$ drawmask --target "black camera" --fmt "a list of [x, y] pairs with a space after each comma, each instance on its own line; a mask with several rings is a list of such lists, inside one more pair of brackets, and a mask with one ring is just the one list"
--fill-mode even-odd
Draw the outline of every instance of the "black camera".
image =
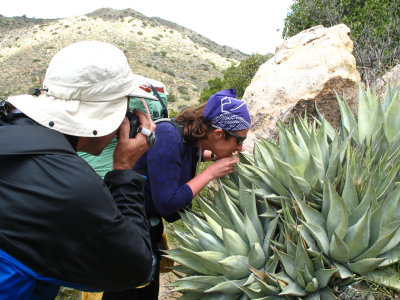
[[129, 120], [130, 125], [130, 129], [129, 138], [135, 138], [138, 132], [140, 124], [139, 120], [135, 114], [134, 114], [133, 110], [129, 109], [126, 114], [126, 115]]

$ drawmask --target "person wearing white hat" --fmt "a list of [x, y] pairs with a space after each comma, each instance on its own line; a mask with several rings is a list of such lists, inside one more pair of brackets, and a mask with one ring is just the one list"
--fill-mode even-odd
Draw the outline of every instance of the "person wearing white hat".
[[[26, 95], [11, 97], [0, 104], [0, 299], [55, 299], [60, 285], [88, 291], [106, 290], [115, 291], [133, 288], [146, 283], [151, 277], [153, 261], [150, 242], [148, 221], [145, 215], [143, 192], [145, 177], [132, 170], [133, 165], [154, 141], [155, 126], [149, 115], [135, 111], [141, 127], [134, 138], [130, 138], [130, 123], [126, 116], [129, 96], [138, 96], [142, 93], [122, 51], [111, 44], [95, 41], [85, 41], [70, 45], [60, 50], [50, 62], [43, 84], [43, 93], [37, 97]], [[113, 170], [106, 175], [103, 181], [75, 152], [82, 151], [98, 156], [118, 131], [119, 140], [114, 153]]]

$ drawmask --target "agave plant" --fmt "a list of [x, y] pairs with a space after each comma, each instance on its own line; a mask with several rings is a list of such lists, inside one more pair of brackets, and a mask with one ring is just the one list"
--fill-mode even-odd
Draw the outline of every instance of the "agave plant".
[[254, 155], [241, 155], [241, 162], [233, 174], [219, 181], [219, 188], [210, 190], [208, 197], [199, 200], [202, 213], [187, 212], [182, 215], [184, 228], [173, 232], [181, 246], [167, 252], [168, 256], [180, 264], [175, 268], [186, 275], [171, 285], [184, 294], [183, 299], [337, 299], [337, 295], [348, 286], [364, 279], [400, 290], [400, 282], [389, 266], [399, 261], [400, 253], [400, 120], [400, 98], [397, 90], [388, 86], [384, 101], [379, 101], [373, 91], [360, 88], [358, 118], [354, 117], [345, 101], [337, 97], [341, 113], [341, 126], [337, 132], [321, 115], [318, 119], [297, 118], [289, 126], [279, 123], [279, 144], [265, 138], [255, 142]]

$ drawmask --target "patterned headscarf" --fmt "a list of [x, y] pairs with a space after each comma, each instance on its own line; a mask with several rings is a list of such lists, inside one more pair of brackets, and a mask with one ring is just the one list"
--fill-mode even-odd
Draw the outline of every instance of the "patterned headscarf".
[[236, 99], [237, 95], [234, 89], [221, 90], [223, 91], [218, 92], [210, 97], [206, 105], [203, 113], [203, 117], [205, 121], [210, 123], [215, 127], [230, 131], [236, 131], [250, 128], [251, 124], [251, 119], [245, 103], [241, 99]]

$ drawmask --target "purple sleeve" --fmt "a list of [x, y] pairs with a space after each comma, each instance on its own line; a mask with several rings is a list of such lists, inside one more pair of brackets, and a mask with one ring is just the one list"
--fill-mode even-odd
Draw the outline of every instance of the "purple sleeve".
[[191, 201], [193, 197], [192, 189], [186, 184], [190, 179], [183, 175], [185, 172], [184, 168], [191, 168], [190, 164], [186, 163], [182, 160], [183, 147], [183, 143], [179, 134], [173, 125], [166, 123], [157, 124], [156, 132], [157, 140], [154, 146], [149, 149], [147, 155], [147, 164], [149, 180], [153, 203], [156, 209], [161, 216], [165, 217], [170, 215], [187, 206]]

